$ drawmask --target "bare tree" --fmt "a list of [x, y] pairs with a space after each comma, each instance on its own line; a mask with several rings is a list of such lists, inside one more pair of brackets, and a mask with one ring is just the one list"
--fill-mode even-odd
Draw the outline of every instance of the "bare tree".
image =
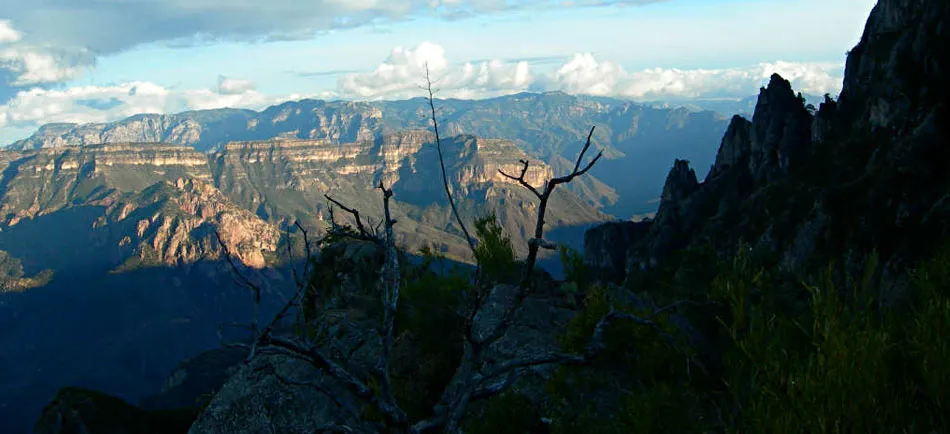
[[[540, 190], [525, 181], [530, 162], [523, 160], [521, 173], [517, 176], [501, 172], [504, 176], [516, 181], [534, 194], [540, 201], [534, 236], [529, 242], [529, 253], [520, 285], [498, 285], [481, 296], [468, 312], [459, 312], [468, 319], [462, 336], [463, 354], [453, 376], [446, 385], [430, 418], [412, 422], [396, 400], [390, 381], [390, 369], [395, 330], [395, 320], [400, 294], [399, 263], [393, 229], [396, 222], [391, 216], [390, 201], [394, 194], [380, 182], [376, 187], [382, 192], [384, 218], [382, 222], [383, 234], [368, 230], [359, 212], [326, 195], [329, 202], [352, 215], [356, 222], [356, 230], [347, 230], [336, 222], [330, 209], [330, 233], [373, 242], [384, 249], [384, 266], [380, 276], [382, 291], [383, 316], [380, 337], [382, 344], [374, 369], [379, 388], [375, 389], [348, 369], [346, 362], [332, 357], [327, 349], [315, 344], [302, 342], [292, 338], [275, 336], [270, 325], [258, 334], [254, 344], [303, 360], [335, 379], [355, 396], [371, 406], [383, 417], [385, 427], [394, 432], [419, 433], [437, 430], [453, 434], [460, 432], [463, 417], [472, 402], [499, 394], [512, 387], [523, 370], [540, 365], [561, 364], [586, 364], [605, 348], [604, 337], [606, 328], [615, 321], [622, 320], [652, 328], [675, 346], [676, 341], [650, 319], [612, 310], [599, 320], [592, 334], [589, 345], [580, 353], [551, 352], [492, 362], [489, 357], [490, 347], [504, 337], [513, 325], [529, 289], [539, 248], [550, 248], [551, 244], [543, 240], [544, 219], [548, 200], [557, 185], [568, 183], [587, 172], [601, 156], [600, 152], [582, 167], [584, 157], [591, 145], [592, 128], [570, 174], [549, 180]], [[450, 189], [443, 159], [430, 80], [426, 69], [430, 105], [445, 189], [454, 214], [474, 253], [475, 244], [457, 211]], [[360, 427], [347, 427], [334, 425], [321, 428], [327, 430], [359, 431]], [[280, 379], [287, 384], [318, 386], [312, 384]], [[296, 279], [299, 291], [303, 291], [302, 279]], [[258, 300], [261, 291], [252, 287]], [[241, 271], [231, 262], [236, 273]], [[357, 421], [360, 415], [352, 414]]]
[[431, 112], [431, 119], [433, 126], [444, 188], [454, 216], [464, 235], [474, 257], [476, 254], [476, 249], [474, 240], [470, 234], [458, 211], [456, 204], [452, 196], [444, 161], [434, 101], [434, 92], [432, 88], [432, 83], [429, 72], [428, 64], [426, 61], [425, 66], [426, 89], [428, 93], [428, 102]]
[[[308, 284], [307, 278], [310, 272], [310, 259], [313, 255], [307, 230], [297, 221], [295, 225], [303, 236], [306, 256], [302, 273], [298, 274], [295, 266], [291, 269], [296, 289], [294, 295], [289, 299], [281, 310], [275, 315], [264, 329], [260, 331], [259, 322], [262, 287], [240, 270], [230, 250], [222, 239], [220, 233], [215, 229], [215, 237], [222, 251], [222, 255], [231, 268], [235, 280], [238, 284], [251, 290], [254, 296], [253, 316], [250, 328], [252, 339], [250, 345], [240, 344], [226, 344], [227, 347], [243, 347], [248, 349], [247, 361], [255, 356], [259, 344], [264, 338], [272, 333], [275, 326], [290, 313], [292, 308], [301, 306], [301, 300]], [[288, 254], [292, 265], [294, 260], [289, 227], [286, 233]], [[246, 325], [232, 323], [223, 325], [225, 326], [246, 328]], [[219, 338], [223, 338], [221, 331], [221, 326], [218, 327]]]
[[591, 140], [595, 127], [591, 127], [585, 143], [577, 158], [572, 172], [564, 176], [554, 178], [547, 182], [540, 191], [526, 181], [525, 176], [529, 168], [529, 160], [520, 160], [522, 167], [520, 174], [516, 176], [511, 175], [499, 169], [500, 174], [512, 180], [516, 181], [536, 196], [539, 200], [539, 206], [534, 235], [529, 241], [529, 249], [521, 284], [526, 287], [530, 285], [531, 279], [539, 248], [553, 249], [557, 246], [545, 241], [543, 237], [546, 210], [551, 194], [558, 185], [569, 183], [575, 178], [584, 174], [602, 157], [602, 150], [581, 169], [581, 165], [585, 154], [591, 146]]

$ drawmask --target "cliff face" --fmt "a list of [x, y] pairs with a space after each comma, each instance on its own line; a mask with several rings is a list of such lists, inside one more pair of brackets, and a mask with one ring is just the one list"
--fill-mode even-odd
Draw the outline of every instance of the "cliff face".
[[[149, 216], [139, 216], [136, 220], [136, 231], [134, 236], [128, 235], [121, 242], [139, 243], [134, 253], [139, 261], [172, 265], [195, 262], [201, 259], [219, 259], [222, 251], [214, 232], [220, 234], [220, 240], [236, 259], [251, 267], [262, 268], [267, 265], [263, 252], [276, 252], [280, 238], [279, 230], [252, 213], [235, 205], [210, 183], [201, 180], [179, 178], [173, 183], [157, 184], [144, 192], [142, 196], [151, 198], [154, 202], [140, 200], [136, 205], [141, 209], [157, 207], [161, 210]], [[126, 204], [117, 218], [132, 211], [132, 206]]]
[[930, 110], [920, 110], [924, 108], [936, 109], [945, 105], [947, 90], [945, 76], [950, 63], [947, 22], [948, 5], [944, 2], [921, 0], [891, 0], [878, 2], [869, 18], [860, 42], [849, 54], [840, 102], [850, 119], [858, 123], [861, 128], [894, 132], [906, 132], [906, 128], [927, 119]]
[[[115, 266], [121, 263], [168, 264], [190, 263], [202, 258], [215, 258], [221, 251], [213, 236], [214, 230], [219, 231], [225, 244], [246, 264], [257, 267], [266, 265], [262, 251], [275, 251], [279, 235], [278, 231], [250, 212], [237, 207], [210, 183], [211, 174], [206, 156], [189, 147], [172, 145], [123, 143], [60, 149], [44, 149], [32, 152], [4, 152], [9, 158], [0, 183], [0, 212], [4, 216], [0, 226], [0, 243], [9, 244], [18, 239], [24, 219], [57, 219], [56, 215], [87, 213], [82, 217], [70, 218], [69, 225], [88, 225], [82, 230], [97, 244], [110, 251], [102, 258], [101, 266]], [[50, 228], [47, 235], [81, 243], [74, 232], [58, 234], [57, 228]], [[56, 253], [63, 258], [52, 262], [68, 263], [71, 250]], [[50, 240], [34, 240], [41, 245]]]
[[782, 175], [787, 175], [794, 165], [799, 164], [807, 157], [810, 149], [811, 128], [812, 118], [805, 108], [804, 102], [795, 95], [788, 81], [774, 73], [767, 87], [761, 90], [753, 117], [751, 128], [750, 170], [756, 180], [773, 180]]
[[[946, 29], [950, 3], [920, 0], [881, 0], [872, 12], [860, 43], [849, 54], [840, 101], [826, 99], [812, 116], [785, 80], [775, 75], [761, 92], [751, 122], [734, 116], [724, 136], [713, 169], [698, 186], [689, 176], [685, 163], [677, 160], [667, 179], [659, 212], [640, 237], [627, 244], [626, 264], [617, 266], [617, 261], [594, 261], [618, 276], [655, 266], [669, 259], [672, 252], [711, 245], [726, 255], [734, 252], [740, 240], [762, 247], [782, 258], [784, 267], [795, 270], [833, 259], [845, 262], [845, 267], [855, 267], [862, 252], [877, 251], [884, 261], [885, 274], [893, 277], [947, 236], [950, 208], [947, 204], [950, 178], [944, 164], [950, 156], [947, 144], [947, 85], [940, 74], [947, 70], [950, 35]], [[601, 229], [587, 234], [589, 254], [613, 250], [602, 245]]]
[[[411, 250], [433, 242], [454, 257], [465, 257], [466, 244], [454, 222], [446, 218], [448, 209], [433, 135], [427, 131], [411, 130], [382, 136], [371, 140], [340, 144], [324, 140], [277, 139], [264, 141], [232, 143], [211, 156], [211, 170], [215, 184], [236, 203], [275, 224], [293, 224], [294, 219], [321, 229], [330, 212], [324, 193], [358, 210], [373, 222], [382, 217], [381, 201], [374, 187], [381, 181], [392, 187], [395, 193], [393, 211], [401, 223], [395, 227], [401, 242]], [[518, 160], [530, 158], [514, 142], [468, 136], [443, 138], [442, 147], [451, 188], [457, 199], [464, 219], [468, 220], [494, 209], [520, 250], [530, 228], [535, 201], [526, 195], [521, 186], [499, 174], [499, 169], [517, 174], [520, 170]], [[574, 193], [563, 190], [551, 203], [552, 227], [586, 224], [607, 218]], [[538, 187], [554, 173], [549, 166], [536, 161], [525, 177]], [[344, 223], [349, 215], [336, 215]]]
[[12, 225], [25, 218], [51, 213], [78, 201], [108, 205], [115, 197], [113, 193], [138, 191], [163, 179], [173, 179], [178, 176], [201, 179], [206, 179], [210, 176], [206, 157], [189, 147], [160, 144], [117, 143], [60, 149], [44, 149], [32, 152], [0, 152], [7, 159], [0, 182], [0, 213], [3, 225]]
[[[426, 131], [412, 130], [350, 143], [340, 143], [327, 139], [277, 139], [228, 143], [221, 151], [205, 155], [188, 146], [153, 143], [118, 143], [0, 152], [0, 232], [0, 249], [27, 229], [17, 228], [24, 220], [55, 219], [81, 209], [91, 214], [70, 222], [90, 234], [90, 239], [78, 240], [74, 234], [62, 234], [63, 240], [113, 247], [102, 266], [124, 268], [152, 264], [178, 264], [218, 258], [221, 252], [214, 234], [218, 230], [225, 244], [246, 266], [265, 267], [266, 256], [275, 252], [280, 238], [278, 228], [298, 220], [319, 233], [330, 213], [324, 193], [358, 209], [373, 222], [383, 214], [375, 186], [381, 180], [397, 192], [394, 210], [401, 223], [397, 229], [400, 240], [410, 250], [434, 242], [453, 257], [465, 257], [466, 243], [452, 222], [442, 217], [447, 209], [433, 135]], [[530, 158], [515, 143], [503, 140], [461, 136], [443, 139], [443, 149], [452, 189], [467, 221], [493, 208], [520, 247], [533, 220], [534, 200], [526, 195], [521, 186], [499, 174], [498, 169], [519, 173], [518, 160]], [[574, 194], [565, 190], [551, 202], [552, 228], [589, 223], [606, 218]], [[553, 175], [551, 167], [536, 161], [525, 177], [537, 187]], [[68, 252], [59, 252], [65, 265]]]

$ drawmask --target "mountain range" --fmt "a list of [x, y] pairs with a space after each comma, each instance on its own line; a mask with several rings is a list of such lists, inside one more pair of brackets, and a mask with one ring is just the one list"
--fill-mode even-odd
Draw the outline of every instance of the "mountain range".
[[[331, 327], [335, 336], [320, 341], [288, 331], [286, 341], [261, 339], [265, 349], [246, 357], [216, 348], [184, 361], [171, 371], [159, 394], [140, 401], [141, 409], [89, 391], [63, 389], [43, 412], [36, 431], [42, 433], [135, 431], [137, 424], [173, 414], [145, 410], [178, 408], [176, 433], [312, 432], [344, 425], [356, 431], [410, 431], [400, 418], [382, 416], [386, 392], [373, 391], [380, 359], [392, 364], [393, 405], [407, 410], [408, 418], [438, 425], [448, 412], [436, 402], [463, 403], [465, 432], [946, 432], [948, 423], [946, 327], [949, 319], [950, 185], [946, 70], [950, 63], [949, 2], [934, 0], [880, 0], [872, 11], [859, 44], [848, 54], [843, 90], [837, 99], [826, 96], [814, 110], [785, 78], [774, 74], [756, 98], [750, 119], [734, 115], [716, 134], [717, 151], [704, 161], [673, 160], [663, 164], [655, 219], [601, 223], [584, 232], [584, 264], [573, 263], [565, 281], [538, 276], [526, 294], [503, 282], [493, 286], [486, 302], [473, 308], [470, 330], [503, 330], [482, 348], [475, 332], [467, 336], [458, 313], [452, 277], [406, 278], [391, 353], [378, 338], [381, 249], [371, 243], [340, 241], [316, 259], [320, 287], [302, 311], [328, 313], [309, 324]], [[287, 209], [257, 185], [299, 185], [297, 179], [323, 179], [321, 169], [391, 181], [403, 207], [420, 206], [440, 188], [437, 174], [422, 174], [423, 146], [393, 172], [384, 152], [369, 151], [373, 158], [314, 169], [309, 177], [281, 178], [278, 174], [303, 172], [299, 161], [273, 172], [262, 162], [315, 137], [295, 137], [278, 153], [261, 142], [206, 145], [211, 169], [167, 185], [191, 195], [191, 184], [206, 182], [237, 203], [270, 203], [252, 213], [265, 222]], [[587, 126], [577, 120], [538, 141], [459, 131], [447, 140], [455, 188], [464, 203], [479, 205], [487, 190], [509, 188], [480, 167], [505, 164], [512, 153], [545, 161], [532, 176], [541, 181], [572, 155]], [[607, 110], [601, 146], [617, 165], [591, 174], [618, 194], [617, 202], [604, 201], [604, 190], [564, 189], [577, 201], [551, 207], [550, 215], [565, 213], [577, 222], [624, 202], [624, 190], [610, 180], [639, 175], [628, 169], [638, 155], [621, 145], [628, 137], [616, 125], [664, 125], [675, 138], [675, 119], [690, 119], [691, 109], [666, 111], [622, 105]], [[401, 144], [400, 133], [386, 133], [340, 151], [358, 157], [388, 140]], [[566, 120], [576, 111], [554, 103], [520, 125], [529, 129], [556, 114]], [[507, 195], [501, 209], [521, 213], [501, 220], [520, 244], [525, 238], [509, 220], [531, 214]], [[30, 324], [38, 333], [48, 315], [21, 309], [9, 325]], [[144, 378], [146, 357], [125, 355], [139, 370], [121, 370], [130, 378]], [[153, 311], [113, 293], [117, 310]], [[39, 288], [22, 292], [38, 301], [30, 308], [50, 309]], [[484, 368], [488, 374], [456, 382], [456, 375]], [[555, 94], [527, 97], [539, 100], [575, 98]], [[370, 196], [356, 186], [348, 201]], [[34, 351], [29, 340], [14, 352]], [[309, 353], [285, 342], [311, 345]], [[508, 111], [501, 124], [520, 118]], [[150, 347], [168, 345], [174, 333]], [[399, 170], [420, 167], [410, 178]], [[270, 282], [281, 282], [281, 271], [275, 270]], [[555, 138], [573, 135], [572, 139], [553, 145]], [[118, 276], [151, 270], [139, 267]], [[224, 286], [210, 293], [230, 294]], [[606, 324], [619, 316], [629, 321]]]
[[[142, 114], [107, 124], [51, 124], [0, 151], [0, 252], [3, 256], [3, 288], [0, 303], [6, 323], [0, 341], [5, 348], [19, 348], [19, 357], [0, 366], [0, 420], [27, 413], [26, 424], [62, 383], [93, 387], [136, 400], [155, 389], [172, 365], [185, 356], [218, 345], [217, 324], [246, 319], [249, 305], [221, 257], [226, 248], [241, 266], [270, 278], [288, 278], [286, 247], [297, 222], [318, 238], [330, 218], [353, 223], [339, 207], [333, 212], [325, 194], [359, 211], [370, 225], [380, 221], [383, 211], [375, 185], [381, 181], [393, 189], [397, 241], [411, 252], [428, 245], [455, 260], [470, 261], [467, 244], [451, 214], [444, 192], [427, 99], [353, 103], [306, 100], [286, 103], [260, 111], [222, 109], [163, 115]], [[517, 253], [524, 254], [538, 204], [532, 194], [498, 172], [519, 173], [521, 160], [532, 161], [525, 179], [534, 186], [567, 171], [593, 125], [592, 143], [605, 155], [591, 175], [555, 192], [548, 207], [550, 238], [580, 248], [584, 229], [601, 221], [653, 213], [667, 164], [675, 158], [687, 156], [700, 165], [712, 165], [718, 139], [729, 118], [709, 111], [652, 108], [619, 100], [573, 96], [561, 93], [525, 94], [483, 100], [436, 100], [447, 174], [461, 214], [467, 222], [492, 210], [513, 241]], [[174, 338], [185, 330], [192, 337], [184, 342]], [[98, 327], [87, 327], [89, 317], [97, 317]], [[164, 342], [165, 351], [155, 352], [155, 342]], [[125, 302], [140, 306], [123, 311]], [[132, 317], [141, 306], [154, 306]], [[556, 268], [556, 259], [542, 262]]]
[[[643, 343], [644, 358], [622, 358], [619, 371], [601, 365], [585, 367], [590, 377], [617, 380], [590, 391], [570, 383], [567, 392], [548, 389], [563, 372], [525, 369], [518, 391], [535, 411], [556, 401], [537, 391], [573, 396], [610, 408], [611, 393], [625, 397], [670, 381], [644, 402], [655, 403], [688, 389], [674, 409], [685, 414], [682, 401], [699, 405], [698, 420], [722, 428], [757, 410], [727, 382], [729, 344], [773, 326], [775, 315], [751, 318], [740, 332], [725, 337], [723, 312], [741, 320], [753, 306], [715, 306], [709, 300], [735, 281], [759, 309], [806, 310], [800, 276], [828, 269], [829, 279], [852, 284], [863, 272], [867, 251], [881, 262], [877, 309], [909, 303], [909, 271], [950, 237], [946, 132], [947, 3], [933, 0], [881, 0], [872, 13], [860, 43], [850, 52], [840, 98], [823, 97], [814, 111], [786, 79], [774, 74], [755, 100], [750, 119], [687, 108], [673, 109], [558, 93], [521, 94], [480, 101], [436, 100], [450, 184], [466, 220], [492, 209], [522, 254], [537, 205], [532, 196], [497, 172], [519, 170], [518, 160], [533, 161], [526, 178], [533, 186], [567, 170], [594, 125], [593, 144], [605, 154], [593, 171], [553, 195], [548, 213], [552, 239], [573, 243], [584, 233], [585, 263], [614, 299], [643, 310], [653, 298], [692, 301], [670, 304], [669, 332], [689, 346], [684, 375], [671, 363], [681, 356], [647, 359], [666, 346], [633, 328], [621, 341]], [[382, 216], [377, 182], [393, 187], [398, 244], [411, 252], [430, 244], [453, 259], [466, 261], [466, 246], [446, 202], [425, 99], [390, 102], [291, 101], [262, 111], [215, 110], [167, 115], [140, 115], [108, 124], [49, 125], [0, 153], [0, 248], [7, 292], [0, 295], [0, 347], [17, 356], [0, 359], [0, 417], [14, 432], [27, 431], [44, 403], [64, 384], [97, 389], [136, 403], [159, 389], [166, 393], [206, 370], [216, 383], [199, 388], [213, 398], [198, 413], [189, 433], [219, 432], [222, 426], [240, 426], [240, 432], [308, 431], [349, 416], [343, 405], [310, 388], [281, 381], [277, 371], [305, 373], [339, 389], [345, 402], [349, 392], [317, 369], [283, 355], [259, 354], [247, 361], [217, 359], [218, 349], [187, 359], [221, 343], [216, 329], [221, 323], [246, 321], [252, 308], [248, 292], [235, 283], [221, 255], [225, 247], [268, 293], [262, 311], [272, 314], [283, 302], [292, 261], [284, 255], [295, 221], [319, 234], [331, 214], [324, 193], [356, 208], [373, 223]], [[581, 302], [555, 282], [524, 303], [525, 325], [491, 352], [510, 354], [560, 351], [560, 326], [579, 318], [598, 331], [597, 317], [583, 316], [599, 299], [592, 285]], [[74, 403], [61, 393], [43, 413], [38, 431], [59, 433], [65, 422], [81, 427], [106, 413]], [[814, 384], [829, 385], [825, 377], [788, 377], [798, 369], [760, 369], [753, 363], [748, 377], [737, 377], [752, 388], [775, 371], [782, 390], [822, 397], [822, 387], [795, 389], [785, 378], [818, 378]], [[412, 340], [443, 326], [425, 325], [400, 337], [396, 360], [417, 369], [426, 354]], [[748, 283], [716, 268], [731, 264], [740, 272], [746, 250], [784, 285], [766, 286], [765, 271], [750, 274]], [[810, 361], [802, 376], [831, 362], [822, 355], [807, 359], [812, 341], [779, 358], [765, 351], [757, 356]], [[369, 292], [332, 266], [353, 258], [327, 258], [330, 280], [339, 286]], [[597, 431], [593, 407], [561, 410], [557, 417], [577, 417], [588, 431]], [[620, 401], [631, 414], [670, 409]], [[631, 216], [655, 212], [655, 218], [634, 222]], [[376, 361], [360, 352], [353, 365]], [[652, 369], [654, 377], [637, 379], [641, 369]], [[490, 302], [478, 318], [493, 318]], [[788, 334], [808, 331], [796, 321]], [[913, 397], [927, 403], [926, 391], [916, 390]], [[765, 333], [763, 343], [785, 338]], [[827, 314], [817, 309], [796, 319]], [[784, 290], [800, 298], [777, 299]], [[834, 319], [848, 310], [834, 305]], [[689, 370], [694, 358], [704, 372]], [[774, 392], [760, 402], [774, 404]], [[334, 219], [349, 217], [337, 208]]]

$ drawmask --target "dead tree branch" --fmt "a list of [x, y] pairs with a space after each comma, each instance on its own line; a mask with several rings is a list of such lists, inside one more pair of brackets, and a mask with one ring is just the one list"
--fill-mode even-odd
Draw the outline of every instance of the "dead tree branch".
[[427, 62], [425, 65], [426, 82], [428, 94], [428, 101], [431, 112], [431, 118], [435, 135], [438, 154], [445, 191], [454, 216], [464, 235], [474, 258], [476, 254], [475, 242], [460, 216], [455, 202], [451, 194], [451, 191], [447, 176], [443, 155], [436, 114], [434, 103], [434, 93], [432, 89], [432, 85]]
[[381, 180], [377, 187], [383, 192], [385, 240], [385, 264], [381, 276], [383, 291], [383, 302], [384, 314], [382, 335], [383, 343], [376, 366], [377, 373], [380, 379], [380, 387], [385, 400], [394, 406], [396, 405], [391, 386], [390, 375], [390, 352], [393, 345], [394, 335], [394, 326], [399, 296], [400, 280], [398, 253], [395, 246], [393, 227], [396, 222], [391, 216], [390, 209], [390, 199], [393, 195], [393, 191], [385, 187]]
[[520, 174], [516, 176], [506, 173], [499, 168], [500, 174], [519, 183], [535, 195], [540, 200], [538, 214], [533, 238], [529, 240], [529, 250], [522, 278], [521, 285], [526, 288], [530, 285], [534, 267], [537, 259], [537, 255], [540, 248], [552, 249], [557, 246], [547, 242], [543, 238], [546, 208], [551, 194], [558, 185], [572, 182], [574, 178], [584, 174], [589, 171], [602, 155], [600, 150], [582, 169], [581, 167], [584, 157], [591, 145], [591, 139], [596, 127], [592, 127], [585, 143], [575, 162], [572, 172], [566, 175], [548, 180], [540, 191], [535, 187], [530, 185], [525, 178], [529, 167], [529, 160], [520, 160], [522, 167]]
[[327, 194], [323, 194], [326, 199], [345, 211], [353, 215], [358, 233], [362, 236], [366, 237], [370, 237], [371, 235], [365, 228], [361, 217], [359, 211], [353, 208], [350, 208], [344, 205]]
[[686, 362], [704, 369], [702, 365], [691, 359], [675, 339], [652, 320], [632, 314], [611, 309], [596, 325], [588, 344], [582, 353], [578, 354], [552, 352], [532, 355], [517, 359], [505, 361], [494, 366], [485, 366], [483, 358], [484, 345], [475, 344], [466, 349], [462, 362], [451, 384], [459, 384], [456, 388], [445, 392], [439, 404], [436, 405], [436, 413], [432, 418], [421, 421], [413, 425], [415, 432], [441, 426], [449, 433], [459, 433], [461, 420], [467, 406], [471, 401], [487, 398], [501, 393], [511, 387], [517, 379], [520, 371], [543, 365], [585, 365], [591, 362], [606, 349], [605, 336], [607, 328], [618, 321], [629, 321], [637, 325], [651, 328], [673, 348], [688, 357]]
[[[294, 279], [296, 290], [293, 296], [287, 301], [283, 307], [271, 320], [263, 330], [259, 330], [259, 312], [262, 288], [253, 282], [246, 274], [241, 271], [235, 262], [229, 249], [223, 242], [219, 233], [215, 231], [216, 238], [222, 249], [222, 253], [231, 267], [236, 282], [251, 289], [254, 293], [254, 316], [251, 325], [232, 323], [219, 325], [218, 330], [219, 339], [223, 340], [222, 330], [225, 326], [229, 327], [246, 328], [252, 332], [252, 340], [250, 345], [238, 344], [226, 344], [226, 347], [249, 348], [248, 360], [252, 359], [263, 337], [269, 335], [280, 321], [290, 312], [292, 307], [300, 305], [300, 301], [309, 283], [297, 273], [296, 267], [292, 265], [292, 274]], [[312, 254], [311, 245], [307, 230], [296, 220], [295, 225], [302, 233], [304, 241], [306, 258], [302, 275], [309, 276], [310, 260]], [[288, 228], [287, 233], [288, 255], [293, 265], [294, 256], [290, 242], [290, 233]]]
[[529, 250], [519, 287], [515, 296], [515, 303], [503, 313], [501, 320], [497, 326], [480, 336], [472, 336], [469, 329], [467, 339], [471, 347], [471, 354], [466, 353], [465, 357], [473, 357], [477, 358], [482, 348], [489, 346], [503, 337], [520, 311], [532, 281], [533, 273], [539, 248], [554, 248], [553, 244], [547, 242], [543, 239], [544, 221], [547, 205], [551, 195], [557, 185], [571, 182], [574, 178], [587, 172], [599, 159], [602, 154], [602, 150], [581, 169], [583, 157], [590, 148], [594, 127], [592, 127], [583, 148], [579, 154], [572, 172], [564, 176], [551, 179], [539, 190], [526, 181], [526, 175], [530, 167], [528, 160], [521, 160], [522, 167], [518, 176], [511, 175], [499, 169], [499, 173], [508, 178], [516, 181], [538, 197], [540, 202], [534, 236], [529, 242]]
[[[296, 288], [294, 295], [274, 317], [271, 321], [256, 338], [256, 341], [260, 341], [262, 337], [271, 333], [277, 323], [287, 315], [292, 307], [296, 306], [300, 306], [301, 300], [309, 284], [305, 279], [309, 276], [310, 262], [312, 255], [311, 246], [307, 230], [296, 220], [295, 225], [301, 232], [304, 240], [305, 250], [305, 261], [302, 274], [302, 278], [297, 274], [296, 266], [292, 266], [292, 273]], [[293, 263], [293, 256], [292, 249], [290, 245], [290, 233], [288, 228], [287, 234], [288, 240], [288, 255]]]
[[250, 346], [249, 354], [247, 359], [250, 360], [254, 355], [257, 348], [257, 339], [259, 327], [259, 315], [262, 287], [256, 284], [244, 273], [239, 269], [232, 256], [230, 250], [224, 242], [219, 232], [215, 230], [216, 239], [222, 251], [222, 253], [235, 275], [238, 283], [252, 290], [254, 297], [253, 314], [251, 330], [253, 340]]

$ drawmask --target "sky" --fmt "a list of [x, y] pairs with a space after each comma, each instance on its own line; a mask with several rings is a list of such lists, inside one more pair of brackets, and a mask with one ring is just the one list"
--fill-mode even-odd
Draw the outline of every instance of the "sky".
[[0, 145], [28, 136], [43, 124], [58, 122], [107, 122], [139, 113], [164, 113], [224, 107], [260, 109], [280, 102], [305, 98], [371, 100], [421, 97], [425, 65], [429, 66], [439, 97], [482, 98], [527, 91], [554, 91], [642, 100], [675, 101], [694, 98], [738, 98], [754, 95], [774, 71], [791, 81], [795, 88], [809, 94], [837, 93], [841, 86], [846, 51], [858, 43], [873, 0], [167, 0], [0, 0]]

